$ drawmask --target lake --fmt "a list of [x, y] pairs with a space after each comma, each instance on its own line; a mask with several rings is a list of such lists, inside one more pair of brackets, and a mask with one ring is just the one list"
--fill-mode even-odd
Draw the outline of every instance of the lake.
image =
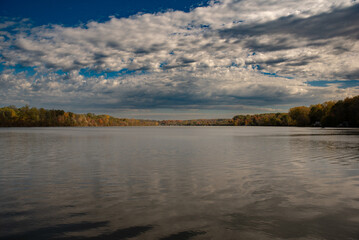
[[280, 127], [110, 127], [102, 128], [0, 128], [0, 239], [151, 239], [355, 239], [359, 239], [359, 129], [335, 129]]

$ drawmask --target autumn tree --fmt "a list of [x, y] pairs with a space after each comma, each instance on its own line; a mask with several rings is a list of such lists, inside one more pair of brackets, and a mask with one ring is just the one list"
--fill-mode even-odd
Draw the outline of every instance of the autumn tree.
[[295, 107], [290, 109], [289, 111], [289, 115], [290, 117], [293, 121], [296, 126], [309, 126], [310, 124], [310, 118], [309, 116], [310, 110], [308, 107], [304, 106], [299, 106], [301, 107]]

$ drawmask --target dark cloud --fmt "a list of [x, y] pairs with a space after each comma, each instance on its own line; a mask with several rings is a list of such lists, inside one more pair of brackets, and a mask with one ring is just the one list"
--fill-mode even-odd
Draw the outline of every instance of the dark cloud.
[[255, 60], [247, 61], [245, 63], [246, 65], [259, 64], [272, 65], [276, 65], [276, 64], [285, 62], [289, 60], [288, 58], [278, 58], [274, 59], [262, 60], [253, 61]]
[[97, 61], [101, 61], [107, 58], [109, 56], [105, 54], [104, 54], [100, 52], [98, 53], [94, 53], [93, 58], [93, 59]]
[[304, 66], [309, 64], [314, 60], [319, 58], [319, 56], [304, 56], [302, 57], [297, 57], [293, 58], [287, 57], [271, 58], [264, 60], [254, 60], [246, 61], [245, 64], [248, 65], [260, 65], [259, 70], [264, 70], [268, 68], [266, 67], [276, 66], [281, 63], [282, 68], [289, 67]]
[[140, 47], [138, 48], [133, 51], [135, 54], [144, 55], [158, 52], [159, 51], [163, 50], [164, 46], [159, 44], [152, 44], [152, 45], [146, 48], [144, 47]]
[[[354, 6], [343, 9], [335, 9], [329, 13], [324, 13], [306, 18], [299, 18], [295, 16], [282, 17], [276, 20], [260, 24], [240, 25], [232, 28], [219, 31], [220, 36], [224, 38], [242, 38], [245, 36], [252, 36], [280, 34], [290, 34], [312, 40], [328, 39], [340, 36], [353, 39], [359, 39], [359, 4], [354, 5]], [[286, 43], [283, 47], [290, 47]], [[266, 49], [264, 45], [261, 49]], [[250, 47], [250, 43], [246, 44]], [[270, 47], [273, 47], [272, 43]], [[260, 48], [262, 47], [258, 46], [256, 47]]]
[[180, 58], [176, 61], [183, 63], [183, 64], [187, 64], [197, 62], [195, 61], [197, 60], [188, 58], [182, 57]]
[[109, 41], [106, 43], [106, 47], [108, 47], [119, 50], [123, 50], [123, 49], [120, 43], [116, 41]]
[[354, 80], [359, 80], [359, 69], [357, 69], [353, 71], [340, 72], [335, 75], [339, 78], [351, 79]]
[[319, 56], [306, 56], [304, 57], [299, 57], [295, 59], [289, 59], [286, 63], [285, 61], [285, 66], [304, 66], [309, 64], [313, 62], [312, 61], [319, 58]]
[[[254, 51], [267, 52], [275, 51], [292, 49], [297, 47], [289, 39], [280, 37], [280, 38], [273, 39], [270, 43], [261, 43], [259, 39], [252, 39], [244, 40], [244, 46]], [[241, 40], [237, 41], [241, 43]]]
[[134, 53], [137, 54], [148, 54], [152, 52], [150, 51], [152, 50], [143, 48], [139, 48], [135, 50]]

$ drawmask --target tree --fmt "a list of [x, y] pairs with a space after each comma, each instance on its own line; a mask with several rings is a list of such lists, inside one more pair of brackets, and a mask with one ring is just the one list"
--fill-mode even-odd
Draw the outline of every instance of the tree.
[[312, 105], [310, 106], [310, 110], [309, 114], [310, 122], [311, 124], [315, 124], [317, 122], [321, 122], [322, 119], [324, 115], [324, 106], [321, 104], [315, 104], [317, 105]]
[[295, 125], [298, 126], [308, 126], [310, 125], [310, 121], [309, 114], [310, 110], [308, 107], [304, 106], [299, 106], [301, 107], [295, 107], [290, 109], [289, 111], [289, 115], [294, 122]]

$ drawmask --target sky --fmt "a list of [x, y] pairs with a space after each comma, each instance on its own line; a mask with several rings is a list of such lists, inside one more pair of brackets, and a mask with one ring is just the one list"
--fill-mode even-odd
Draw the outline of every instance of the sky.
[[153, 119], [231, 118], [235, 115], [271, 112], [286, 112], [290, 107], [313, 104], [359, 95], [359, 3], [355, 0], [221, 0], [217, 1], [177, 0], [86, 1], [54, 0], [29, 1], [19, 0], [0, 0], [0, 107], [11, 105], [41, 107], [83, 113], [109, 114], [118, 117]]

